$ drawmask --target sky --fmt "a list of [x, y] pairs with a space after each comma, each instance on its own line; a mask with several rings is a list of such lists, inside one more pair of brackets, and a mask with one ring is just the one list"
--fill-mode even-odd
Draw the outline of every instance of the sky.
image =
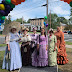
[[[46, 0], [25, 0], [27, 1], [23, 2], [20, 4], [16, 6], [15, 7], [9, 14], [10, 16], [11, 14], [11, 19], [12, 21], [18, 18], [22, 18], [23, 15], [24, 20], [26, 20], [27, 21], [30, 17], [30, 19], [37, 18], [44, 18], [42, 17], [46, 16], [46, 7], [40, 7], [44, 4], [46, 4]], [[69, 19], [70, 13], [70, 8], [69, 4], [66, 3], [62, 1], [58, 0], [49, 0], [48, 5], [48, 12], [49, 14], [51, 9], [51, 13], [55, 13], [60, 17], [66, 17], [64, 18]], [[0, 0], [0, 4], [1, 2], [3, 0]]]

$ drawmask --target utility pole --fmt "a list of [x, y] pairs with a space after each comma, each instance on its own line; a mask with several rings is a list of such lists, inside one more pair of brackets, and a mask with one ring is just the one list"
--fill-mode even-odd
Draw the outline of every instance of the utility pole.
[[[47, 0], [46, 4], [47, 4], [46, 6], [47, 10], [47, 14], [46, 12], [47, 16], [47, 25], [48, 23], [48, 0]], [[48, 36], [48, 26], [46, 29], [46, 33]]]
[[[47, 3], [46, 8], [47, 6], [47, 10], [46, 13], [48, 18], [48, 1], [49, 0], [47, 0], [46, 5]], [[48, 23], [48, 19], [47, 20], [47, 25]]]
[[51, 9], [50, 11], [50, 29], [51, 27]]

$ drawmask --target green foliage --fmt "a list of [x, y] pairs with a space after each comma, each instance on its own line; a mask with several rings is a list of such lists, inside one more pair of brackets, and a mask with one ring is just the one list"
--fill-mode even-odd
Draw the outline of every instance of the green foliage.
[[70, 13], [71, 11], [70, 16], [72, 16], [72, 8], [71, 6]]
[[9, 15], [7, 20], [7, 18], [5, 18], [5, 24], [10, 24], [11, 22], [11, 15]]
[[[22, 18], [18, 18], [20, 19], [16, 19], [15, 21], [20, 22], [22, 25]], [[23, 22], [24, 23], [26, 23], [25, 19]]]
[[28, 19], [27, 23], [30, 23], [30, 19]]
[[[56, 29], [57, 26], [60, 26], [60, 22], [56, 19], [58, 18], [57, 14], [51, 14], [51, 28]], [[48, 30], [50, 27], [50, 13], [48, 16], [48, 25], [49, 23]], [[46, 23], [46, 20], [45, 21]]]

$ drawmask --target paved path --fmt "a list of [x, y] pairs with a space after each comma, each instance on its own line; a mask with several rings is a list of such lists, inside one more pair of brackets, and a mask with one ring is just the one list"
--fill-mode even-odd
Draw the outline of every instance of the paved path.
[[[5, 47], [0, 47], [0, 51], [4, 51], [6, 49], [6, 45]], [[66, 48], [72, 48], [72, 45], [66, 45]]]
[[57, 66], [53, 67], [51, 67], [39, 68], [28, 66], [26, 67], [22, 67], [20, 71], [21, 72], [57, 72]]

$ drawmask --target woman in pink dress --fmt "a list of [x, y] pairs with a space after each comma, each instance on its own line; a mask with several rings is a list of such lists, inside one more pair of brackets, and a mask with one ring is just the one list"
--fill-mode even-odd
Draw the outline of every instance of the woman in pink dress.
[[36, 64], [40, 67], [44, 67], [48, 65], [48, 37], [45, 33], [45, 29], [43, 27], [41, 30], [41, 36], [40, 34], [37, 40], [37, 51], [39, 51], [38, 60], [38, 64]]

